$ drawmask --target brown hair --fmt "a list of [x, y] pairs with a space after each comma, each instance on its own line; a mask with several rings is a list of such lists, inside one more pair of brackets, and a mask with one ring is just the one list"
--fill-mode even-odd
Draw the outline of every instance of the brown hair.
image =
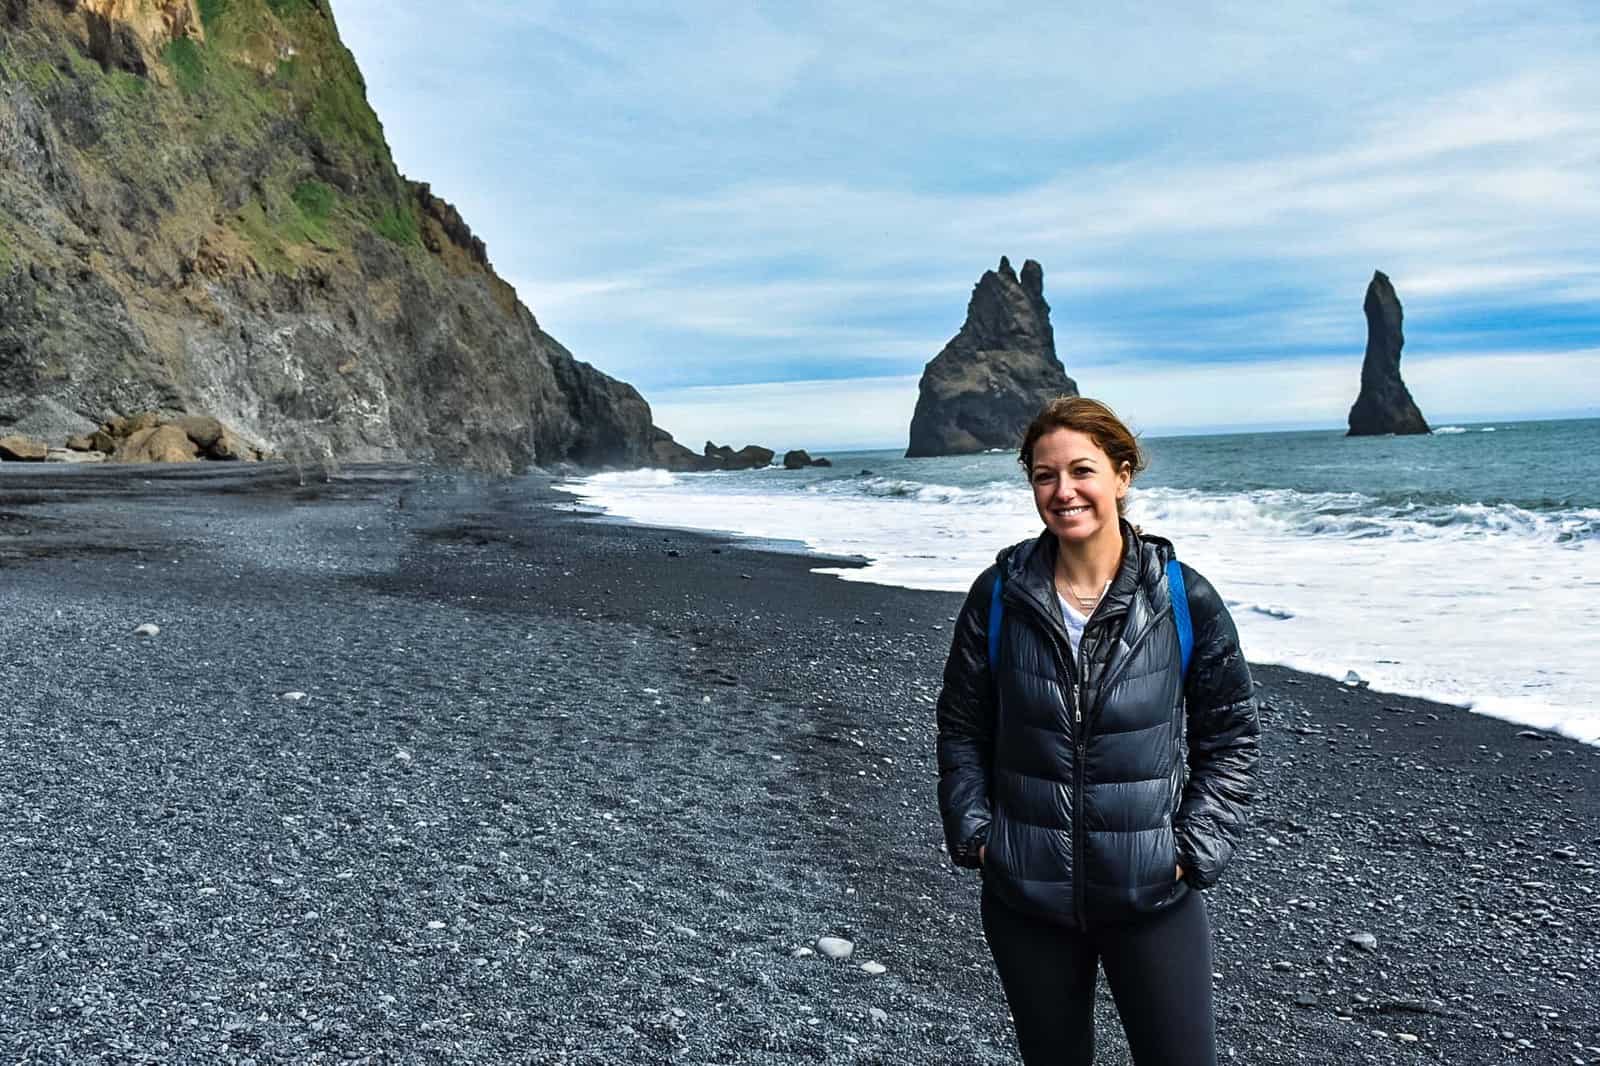
[[[1110, 458], [1114, 470], [1121, 470], [1126, 464], [1132, 478], [1147, 467], [1147, 462], [1135, 436], [1107, 404], [1097, 400], [1075, 396], [1060, 396], [1048, 402], [1030, 423], [1025, 431], [1019, 454], [1019, 461], [1025, 472], [1031, 476], [1034, 446], [1041, 437], [1050, 432], [1061, 429], [1079, 432], [1090, 438]], [[1118, 499], [1119, 515], [1125, 511], [1126, 499]]]

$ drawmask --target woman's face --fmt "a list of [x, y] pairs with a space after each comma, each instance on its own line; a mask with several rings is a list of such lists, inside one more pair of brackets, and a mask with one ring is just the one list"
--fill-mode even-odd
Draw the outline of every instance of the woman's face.
[[1089, 436], [1070, 429], [1057, 429], [1042, 435], [1034, 445], [1030, 480], [1038, 513], [1047, 528], [1061, 541], [1088, 541], [1104, 530], [1118, 528], [1118, 501], [1125, 496], [1131, 481], [1131, 472], [1125, 462], [1120, 469], [1114, 469], [1112, 461]]

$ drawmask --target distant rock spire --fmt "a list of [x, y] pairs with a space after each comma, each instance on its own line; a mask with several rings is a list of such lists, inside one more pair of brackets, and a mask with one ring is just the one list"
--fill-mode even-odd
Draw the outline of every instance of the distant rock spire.
[[1368, 325], [1368, 341], [1362, 368], [1360, 392], [1348, 415], [1348, 435], [1429, 434], [1430, 429], [1401, 377], [1399, 365], [1404, 342], [1402, 307], [1389, 278], [1382, 271], [1376, 271], [1365, 296], [1364, 309]]
[[965, 454], [1020, 446], [1022, 431], [1046, 401], [1061, 395], [1078, 395], [1077, 387], [1057, 358], [1040, 264], [1030, 259], [1023, 263], [1020, 279], [1005, 256], [996, 270], [986, 271], [975, 286], [962, 328], [925, 368], [911, 425], [907, 457]]

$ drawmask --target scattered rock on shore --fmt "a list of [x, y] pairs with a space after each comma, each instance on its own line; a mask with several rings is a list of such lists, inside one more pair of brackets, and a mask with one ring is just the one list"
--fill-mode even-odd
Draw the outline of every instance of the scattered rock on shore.
[[847, 960], [853, 955], [854, 943], [844, 938], [825, 936], [818, 939], [816, 947], [818, 952], [830, 960], [839, 961]]
[[108, 460], [128, 463], [187, 462], [205, 459], [214, 460], [253, 461], [269, 458], [267, 451], [247, 441], [213, 416], [188, 414], [169, 416], [153, 411], [143, 411], [130, 416], [113, 415], [92, 432], [69, 434], [63, 447], [52, 447], [40, 440], [19, 433], [0, 438], [0, 459], [13, 461], [96, 462]]
[[25, 461], [32, 462], [43, 461], [47, 458], [49, 449], [45, 442], [21, 435], [0, 436], [0, 460], [11, 461]]

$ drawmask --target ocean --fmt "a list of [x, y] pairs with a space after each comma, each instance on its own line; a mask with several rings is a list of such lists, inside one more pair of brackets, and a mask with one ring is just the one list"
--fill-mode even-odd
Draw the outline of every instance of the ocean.
[[[1129, 518], [1145, 530], [1172, 539], [1181, 557], [1211, 580], [1230, 606], [1248, 659], [1344, 679], [1351, 673], [1378, 690], [1426, 697], [1600, 745], [1600, 419], [1448, 425], [1428, 436], [1347, 438], [1339, 430], [1144, 438], [1150, 464], [1130, 492]], [[865, 568], [818, 567], [840, 579], [963, 592], [1002, 546], [1037, 534], [1041, 527], [1014, 453], [907, 460], [896, 450], [831, 454], [832, 468], [680, 474], [648, 470], [593, 475], [561, 485], [593, 508], [642, 523], [795, 542], [820, 553], [863, 557]]]

